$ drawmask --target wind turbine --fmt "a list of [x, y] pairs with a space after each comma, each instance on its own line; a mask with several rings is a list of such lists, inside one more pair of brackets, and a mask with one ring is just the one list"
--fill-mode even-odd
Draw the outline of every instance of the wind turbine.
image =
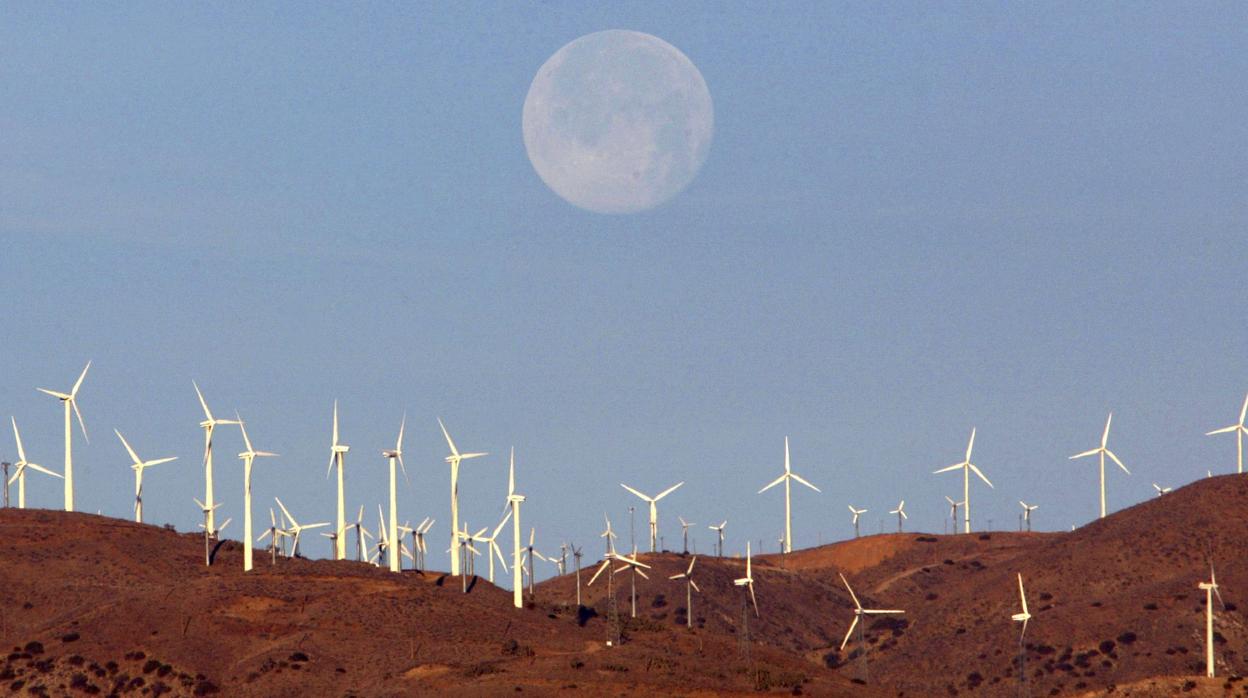
[[747, 539], [747, 562], [745, 576], [734, 580], [734, 586], [747, 586], [755, 612], [757, 618], [759, 615], [758, 608], [754, 588], [754, 580], [752, 576], [752, 560], [750, 543]]
[[[271, 566], [276, 564], [276, 559], [278, 552], [279, 538], [289, 537], [287, 531], [283, 528], [277, 526], [275, 512], [271, 506], [270, 511], [271, 526], [255, 539], [257, 544], [269, 536], [270, 542], [269, 548], [271, 559]], [[281, 544], [283, 551], [283, 556], [285, 553], [285, 544], [283, 540]]]
[[372, 538], [371, 534], [362, 524], [364, 509], [362, 504], [359, 509], [356, 522], [349, 526], [355, 529], [357, 545], [357, 554], [356, 561], [365, 561], [365, 548], [364, 537]]
[[1105, 473], [1105, 460], [1106, 454], [1125, 472], [1129, 475], [1129, 471], [1112, 451], [1107, 448], [1108, 435], [1112, 421], [1112, 411], [1108, 418], [1099, 447], [1071, 456], [1071, 460], [1099, 454], [1100, 486], [1100, 517], [1104, 518], [1106, 514]]
[[716, 526], [707, 526], [711, 530], [716, 531], [718, 539], [717, 548], [717, 557], [723, 557], [724, 530], [728, 521], [726, 519]]
[[[327, 478], [337, 464], [337, 527], [336, 531], [341, 532], [346, 528], [344, 483], [344, 468], [345, 454], [349, 452], [349, 445], [339, 443], [339, 434], [338, 403], [335, 399], [333, 409], [332, 437], [330, 457], [326, 476]], [[346, 543], [345, 536], [335, 534], [334, 543], [334, 559], [339, 560], [346, 559]]]
[[683, 549], [683, 554], [688, 554], [688, 530], [689, 526], [696, 525], [694, 522], [686, 522], [683, 518], [678, 516], [682, 527]]
[[573, 544], [572, 548], [575, 567], [576, 585], [576, 603], [579, 608], [581, 605], [581, 567], [582, 549]]
[[18, 429], [14, 417], [11, 417], [19, 458], [15, 464], [15, 472], [5, 485], [11, 485], [15, 480], [18, 484], [18, 508], [25, 509], [25, 472], [27, 468], [62, 479], [62, 476], [47, 469], [40, 465], [27, 461]]
[[1019, 676], [1020, 686], [1024, 685], [1026, 680], [1025, 665], [1026, 651], [1025, 653], [1024, 637], [1028, 622], [1031, 617], [1028, 608], [1021, 573], [1018, 573], [1018, 578], [1020, 598], [1022, 608], [1022, 612], [1014, 614], [1011, 617], [1014, 622], [1021, 622], [1022, 625], [1019, 637]]
[[486, 555], [489, 560], [488, 573], [489, 583], [494, 584], [494, 558], [497, 557], [505, 573], [508, 569], [501, 550], [496, 541], [497, 537], [511, 518], [512, 512], [508, 509], [505, 515], [493, 531], [490, 536], [484, 536], [485, 528], [472, 535], [470, 540], [485, 543], [487, 547]]
[[418, 549], [413, 551], [416, 558], [414, 561], [417, 571], [423, 571], [425, 567], [425, 560], [427, 551], [427, 547], [424, 538], [425, 535], [432, 526], [435, 520], [427, 517], [416, 528], [413, 532], [414, 542], [414, 547]]
[[219, 425], [226, 425], [239, 424], [238, 420], [216, 419], [211, 412], [197, 384], [193, 380], [193, 384], [205, 415], [205, 420], [201, 421], [200, 425], [205, 431], [204, 465], [205, 469], [205, 499], [202, 506], [206, 509], [206, 518], [205, 525], [207, 529], [215, 530], [215, 510], [214, 497], [212, 440], [215, 427]]
[[517, 608], [523, 608], [523, 585], [521, 565], [521, 549], [520, 506], [525, 500], [525, 496], [515, 493], [514, 445], [511, 449], [509, 467], [509, 483], [507, 500], [511, 508], [513, 528], [513, 605]]
[[1023, 517], [1026, 527], [1027, 532], [1031, 532], [1031, 519], [1030, 521], [1031, 512], [1038, 509], [1038, 505], [1030, 505], [1020, 500], [1019, 503], [1023, 510]]
[[791, 480], [795, 480], [817, 492], [821, 492], [819, 489], [792, 471], [791, 466], [788, 435], [785, 439], [785, 472], [774, 481], [759, 490], [759, 494], [783, 482], [785, 487], [785, 528], [783, 553], [790, 553], [792, 549], [791, 518]]
[[64, 482], [65, 511], [74, 511], [73, 472], [72, 465], [72, 434], [70, 413], [71, 409], [76, 416], [84, 437], [90, 443], [76, 400], [77, 393], [91, 365], [89, 360], [69, 393], [65, 393], [41, 388], [36, 390], [57, 398], [64, 404], [65, 465], [63, 478]]
[[[391, 450], [383, 450], [382, 455], [388, 459], [389, 472], [390, 498], [389, 536], [390, 540], [401, 544], [397, 528], [397, 498], [396, 461], [403, 470], [405, 477], [407, 476], [402, 457], [402, 445], [405, 426], [405, 414], [402, 419], [395, 448]], [[391, 572], [399, 572], [401, 568], [401, 555], [390, 555], [389, 560], [389, 567]]]
[[289, 522], [288, 534], [293, 537], [291, 557], [298, 557], [298, 546], [303, 531], [322, 527], [329, 526], [328, 522], [308, 524], [300, 524], [284, 505], [280, 499], [275, 497], [275, 500], [281, 509], [284, 515]]
[[550, 561], [534, 548], [535, 534], [535, 529], [531, 528], [530, 532], [529, 543], [525, 550], [524, 557], [519, 561], [522, 568], [527, 560], [527, 572], [529, 580], [529, 588], [530, 598], [533, 598], [535, 594], [534, 585], [534, 572], [533, 568], [534, 564], [533, 559], [535, 557], [544, 561]]
[[211, 540], [218, 533], [209, 526], [209, 514], [221, 506], [221, 503], [214, 504], [211, 508], [204, 503], [193, 497], [193, 501], [198, 505], [206, 520], [198, 526], [204, 529], [205, 559], [206, 566], [211, 566]]
[[650, 497], [635, 489], [625, 484], [620, 483], [623, 488], [637, 496], [649, 504], [650, 553], [656, 552], [657, 535], [658, 525], [657, 502], [684, 484], [683, 480], [654, 497]]
[[251, 571], [253, 567], [253, 559], [251, 501], [251, 473], [255, 458], [260, 457], [277, 457], [276, 453], [255, 450], [250, 441], [241, 417], [236, 413], [237, 422], [243, 437], [246, 450], [238, 454], [243, 463], [244, 469], [244, 571]]
[[1163, 487], [1154, 482], [1152, 485], [1156, 491], [1158, 497], [1170, 492], [1173, 489], [1170, 487]]
[[953, 525], [953, 530], [956, 535], [957, 532], [958, 515], [957, 517], [958, 508], [965, 502], [959, 502], [954, 500], [946, 495], [945, 498], [951, 508], [951, 517]]
[[1217, 594], [1219, 600], [1225, 608], [1225, 604], [1221, 597], [1212, 563], [1210, 582], [1199, 582], [1198, 588], [1206, 591], [1206, 677], [1215, 677], [1213, 621], [1213, 613], [1212, 600], [1213, 594]]
[[962, 469], [964, 476], [964, 497], [962, 502], [964, 510], [964, 533], [970, 534], [969, 476], [972, 471], [991, 488], [995, 488], [978, 467], [971, 462], [971, 455], [975, 438], [976, 431], [973, 427], [964, 461], [935, 471], [933, 474], [937, 474]]
[[631, 608], [630, 614], [632, 618], [636, 618], [636, 575], [640, 574], [644, 579], [650, 579], [641, 568], [650, 569], [650, 566], [640, 562], [637, 558], [637, 552], [635, 546], [631, 557], [620, 555], [615, 556], [617, 560], [623, 563], [623, 566], [615, 570], [616, 574], [626, 569], [630, 570], [631, 602], [630, 606]]
[[904, 610], [890, 609], [867, 609], [862, 606], [843, 574], [839, 574], [855, 605], [855, 615], [840, 647], [842, 652], [856, 627], [860, 628], [859, 640], [863, 655], [865, 658], [865, 642], [864, 633], [865, 621], [860, 627], [860, 622], [863, 616], [870, 615], [899, 614], [904, 614]]
[[687, 627], [692, 629], [692, 620], [693, 616], [692, 605], [692, 592], [696, 590], [700, 593], [700, 589], [697, 586], [692, 577], [692, 572], [697, 559], [696, 554], [691, 560], [687, 569], [684, 573], [670, 576], [669, 580], [686, 579], [686, 592], [687, 598], [686, 602], [687, 618]]
[[119, 431], [115, 429], [115, 433], [122, 442], [133, 462], [131, 466], [135, 473], [135, 512], [136, 522], [142, 523], [142, 476], [145, 469], [152, 466], [176, 460], [178, 457], [169, 457], [146, 461], [141, 460]]
[[[451, 466], [451, 514], [452, 518], [451, 525], [452, 533], [451, 544], [453, 548], [456, 543], [459, 532], [458, 487], [459, 468], [463, 460], [489, 455], [483, 452], [461, 454], [456, 447], [442, 421], [439, 416], [438, 421], [451, 453], [444, 459]], [[460, 576], [460, 564], [457, 556], [451, 556], [451, 576]]]
[[904, 498], [895, 510], [890, 510], [889, 514], [896, 514], [898, 517], [898, 531], [899, 533], [903, 531], [903, 520], [908, 518], [907, 514], [904, 511]]
[[604, 511], [604, 519], [606, 523], [606, 528], [600, 535], [601, 538], [605, 538], [606, 548], [606, 554], [608, 555], [613, 554], [615, 550], [614, 545], [614, 540], [618, 536], [613, 532], [611, 522]]
[[855, 509], [852, 505], [848, 505], [848, 508], [852, 515], [852, 522], [855, 533], [855, 538], [859, 538], [859, 521], [861, 514], [868, 512], [868, 509]]
[[1206, 435], [1211, 435], [1234, 432], [1237, 437], [1237, 473], [1243, 474], [1243, 458], [1244, 454], [1243, 441], [1244, 434], [1248, 434], [1248, 427], [1245, 426], [1245, 420], [1248, 415], [1248, 395], [1246, 395], [1245, 401], [1241, 410], [1239, 421], [1234, 425], [1208, 432]]

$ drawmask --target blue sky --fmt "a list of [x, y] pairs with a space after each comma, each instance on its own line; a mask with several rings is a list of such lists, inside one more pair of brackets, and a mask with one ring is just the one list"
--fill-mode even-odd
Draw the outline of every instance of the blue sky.
[[[462, 446], [493, 453], [464, 467], [465, 518], [476, 527], [493, 524], [505, 493], [506, 449], [515, 444], [527, 524], [538, 526], [539, 550], [570, 538], [596, 552], [604, 509], [624, 529], [631, 498], [617, 483], [653, 491], [687, 480], [660, 508], [669, 548], [679, 536], [676, 514], [703, 524], [729, 518], [729, 549], [763, 538], [771, 551], [782, 528], [782, 494], [753, 494], [781, 471], [784, 435], [790, 435], [796, 469], [825, 492], [794, 492], [796, 545], [851, 536], [847, 503], [868, 507], [864, 531], [895, 526], [885, 513], [905, 497], [911, 528], [938, 531], [960, 479], [930, 472], [960, 459], [971, 427], [979, 427], [975, 458], [997, 487], [971, 492], [977, 526], [1016, 527], [1019, 498], [1039, 504], [1036, 527], [1061, 530], [1096, 516], [1095, 465], [1065, 458], [1097, 443], [1108, 410], [1116, 411], [1111, 444], [1134, 474], [1109, 473], [1112, 510], [1152, 496], [1151, 481], [1173, 486], [1234, 467], [1234, 438], [1202, 435], [1234, 421], [1248, 385], [1244, 281], [1248, 265], [1248, 11], [1243, 4], [1019, 5], [899, 4], [543, 5], [191, 6], [50, 6], [32, 3], [0, 7], [0, 292], [6, 310], [0, 409], [17, 417], [31, 458], [61, 469], [60, 408], [33, 388], [67, 389], [88, 357], [95, 361], [80, 398], [92, 440], [75, 448], [79, 509], [129, 516], [132, 482], [117, 427], [144, 457], [182, 456], [145, 476], [146, 518], [193, 528], [202, 484], [195, 378], [218, 413], [243, 412], [257, 445], [283, 454], [256, 467], [257, 501], [280, 495], [301, 519], [330, 520], [334, 493], [324, 477], [332, 400], [341, 400], [350, 508], [385, 501], [383, 458], [406, 410], [411, 484], [400, 497], [401, 518], [438, 517], [437, 540], [447, 535], [449, 478], [435, 416], [442, 416]], [[715, 104], [715, 138], [702, 173], [681, 196], [648, 213], [610, 217], [575, 209], [546, 189], [525, 157], [519, 114], [533, 72], [568, 40], [610, 27], [653, 33], [681, 50], [702, 70]], [[220, 458], [218, 496], [238, 522], [242, 468]], [[59, 506], [57, 484], [34, 478], [27, 485], [35, 505]], [[240, 451], [237, 434], [224, 431], [218, 453]], [[2, 437], [0, 458], [13, 459], [11, 437]], [[711, 533], [698, 526], [698, 548], [709, 549]]]

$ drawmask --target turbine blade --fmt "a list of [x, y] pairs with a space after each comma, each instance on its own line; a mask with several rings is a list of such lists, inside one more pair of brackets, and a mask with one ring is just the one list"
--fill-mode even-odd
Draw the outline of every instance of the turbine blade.
[[838, 573], [843, 583], [846, 587], [857, 609], [861, 610], [862, 608], [861, 604], [849, 584], [847, 580], [842, 573]]
[[117, 429], [114, 429], [115, 433], [121, 441], [126, 450], [132, 459], [134, 464], [141, 464], [142, 462], [135, 452]]
[[206, 416], [206, 420], [210, 422], [215, 421], [208, 407], [200, 389], [199, 389], [197, 384], [193, 379], [193, 385], [202, 408]]
[[1248, 394], [1246, 394], [1245, 400], [1242, 407], [1238, 424], [1242, 427], [1245, 423], [1245, 419], [1248, 418]]
[[20, 437], [20, 433], [16, 424], [15, 417], [11, 417], [11, 419], [15, 437], [20, 462], [25, 462], [26, 458], [22, 442]]
[[75, 383], [70, 393], [71, 399], [75, 397], [80, 387], [84, 380], [91, 365], [91, 361], [89, 360], [84, 368], [84, 369]]
[[991, 488], [995, 488], [978, 467], [973, 464], [968, 463], [968, 467], [982, 480]]
[[699, 593], [700, 593], [700, 589], [694, 580], [690, 579], [689, 582], [693, 589]]
[[1110, 456], [1110, 457], [1122, 470], [1128, 474], [1130, 474], [1130, 472], [1118, 457], [1110, 450], [1106, 449], [1105, 453]]
[[758, 495], [777, 485], [784, 481], [788, 477], [790, 473], [786, 471], [787, 472], [780, 476], [775, 480], [758, 491]]
[[275, 497], [275, 499], [282, 511], [284, 515], [290, 522], [294, 527], [298, 527], [298, 523], [294, 517], [290, 513], [284, 505], [280, 499]]
[[795, 473], [790, 473], [791, 477], [798, 482], [804, 485], [817, 492], [821, 492], [821, 490], [801, 477]]
[[1206, 433], [1206, 435], [1214, 435], [1224, 433], [1228, 433], [1237, 431], [1242, 427], [1238, 424], [1234, 425], [1212, 431]]
[[1069, 459], [1076, 459], [1090, 456], [1099, 454], [1101, 450], [1100, 448], [1096, 448], [1086, 451], [1085, 451], [1069, 457]]
[[148, 461], [141, 463], [142, 467], [149, 467], [177, 460], [178, 457], [168, 457], [164, 458]]
[[966, 467], [966, 462], [962, 462], [939, 469], [933, 472], [933, 474], [939, 474], [952, 471], [961, 469]]
[[965, 457], [966, 461], [970, 461], [976, 434], [976, 429], [977, 428], [973, 427], [968, 444]]
[[591, 586], [601, 574], [604, 571], [610, 566], [611, 560], [608, 558], [604, 559], [603, 563], [591, 578], [587, 585], [587, 586]]
[[35, 463], [25, 462], [23, 467], [29, 468], [48, 475], [61, 479], [63, 479], [63, 475], [54, 472]]
[[856, 613], [840, 646], [840, 651], [843, 651], [859, 621], [859, 617]]
[[683, 480], [675, 485], [669, 488], [658, 495], [654, 497], [652, 501], [656, 502], [666, 496], [680, 487], [685, 484]]
[[72, 397], [65, 393], [60, 392], [42, 388], [37, 388], [37, 391], [47, 394], [62, 400], [68, 400]]
[[623, 488], [637, 496], [642, 499], [648, 502], [652, 501], [651, 498], [642, 493], [635, 489], [623, 483], [620, 483]]
[[1103, 448], [1107, 445], [1107, 441], [1111, 423], [1112, 423], [1112, 411], [1108, 417], [1106, 425], [1102, 438], [1101, 443], [1101, 447]]
[[751, 580], [747, 585], [749, 590], [754, 609], [755, 611], [756, 617], [759, 615], [757, 601], [754, 590], [753, 581]]
[[77, 403], [75, 399], [71, 399], [70, 402], [85, 440], [89, 443], [89, 437]]
[[446, 440], [449, 448], [453, 456], [459, 457], [458, 451], [440, 417], [437, 418], [437, 419]]

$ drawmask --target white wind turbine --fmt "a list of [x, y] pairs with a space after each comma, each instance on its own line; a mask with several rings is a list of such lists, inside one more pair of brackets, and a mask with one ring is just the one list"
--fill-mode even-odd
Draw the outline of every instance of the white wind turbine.
[[656, 552], [658, 524], [657, 502], [683, 485], [683, 480], [654, 497], [650, 497], [635, 489], [625, 484], [620, 483], [623, 488], [637, 496], [649, 504], [649, 521], [650, 543], [650, 552]]
[[688, 554], [688, 528], [693, 525], [697, 525], [693, 522], [686, 522], [683, 518], [678, 516], [682, 528], [683, 550], [683, 554]]
[[15, 464], [15, 471], [6, 485], [11, 485], [15, 480], [18, 484], [18, 508], [25, 509], [25, 472], [27, 468], [62, 479], [62, 476], [47, 469], [40, 465], [27, 461], [24, 449], [16, 423], [15, 418], [11, 417], [19, 458]]
[[1129, 471], [1114, 453], [1107, 448], [1108, 435], [1112, 421], [1112, 411], [1108, 418], [1099, 447], [1071, 456], [1071, 460], [1099, 454], [1100, 486], [1100, 517], [1104, 518], [1106, 514], [1105, 471], [1105, 460], [1106, 454], [1125, 472], [1129, 475]]
[[[390, 528], [388, 536], [393, 541], [398, 542], [401, 548], [401, 541], [398, 535], [397, 524], [397, 498], [396, 461], [406, 477], [406, 472], [402, 457], [402, 445], [405, 426], [405, 414], [402, 419], [395, 448], [391, 450], [383, 450], [382, 455], [387, 458], [389, 470], [390, 518]], [[391, 572], [399, 572], [401, 568], [401, 555], [390, 555], [389, 560], [389, 567]]]
[[1019, 499], [1019, 503], [1023, 510], [1023, 519], [1026, 526], [1026, 531], [1031, 532], [1031, 512], [1038, 509], [1038, 505], [1029, 505]]
[[[783, 552], [787, 554], [792, 551], [791, 517], [791, 480], [795, 480], [817, 492], [821, 492], [817, 487], [802, 478], [791, 470], [789, 443], [788, 436], [785, 436], [785, 472], [778, 478], [759, 490], [759, 494], [783, 482], [785, 490], [785, 528]], [[751, 595], [753, 588], [751, 583]]]
[[300, 524], [284, 505], [281, 500], [275, 497], [275, 500], [281, 509], [284, 515], [289, 522], [288, 534], [292, 536], [293, 540], [292, 545], [291, 557], [298, 557], [299, 545], [300, 539], [303, 531], [329, 526], [329, 522], [324, 522], [309, 524]]
[[[444, 460], [451, 466], [451, 547], [455, 546], [459, 533], [458, 486], [458, 480], [460, 464], [464, 460], [489, 455], [485, 452], [467, 453], [460, 454], [439, 416], [438, 421], [451, 452]], [[458, 556], [451, 556], [451, 576], [460, 576], [460, 566]]]
[[684, 573], [670, 576], [669, 580], [686, 579], [686, 595], [687, 627], [692, 628], [692, 620], [693, 616], [692, 605], [692, 592], [696, 590], [700, 593], [700, 590], [692, 578], [692, 572], [697, 559], [696, 555], [693, 556], [687, 569]]
[[907, 514], [904, 511], [904, 499], [900, 501], [900, 502], [897, 508], [888, 512], [891, 514], [896, 514], [898, 517], [898, 532], [903, 532], [903, 520], [908, 518]]
[[1200, 582], [1197, 588], [1206, 591], [1206, 673], [1207, 677], [1215, 677], [1213, 620], [1213, 609], [1212, 602], [1213, 594], [1217, 594], [1220, 603], [1225, 604], [1221, 596], [1212, 564], [1210, 582]]
[[957, 517], [958, 508], [964, 503], [954, 500], [946, 495], [945, 498], [951, 509], [951, 518], [953, 526], [953, 530], [956, 535], [957, 532], [958, 515]]
[[414, 544], [414, 564], [418, 572], [425, 570], [425, 563], [427, 548], [424, 537], [432, 526], [435, 520], [427, 517], [417, 526], [413, 532]]
[[205, 415], [205, 420], [201, 421], [200, 425], [205, 431], [204, 463], [205, 473], [205, 499], [201, 508], [206, 508], [206, 518], [205, 525], [207, 529], [216, 530], [215, 521], [215, 512], [216, 506], [214, 496], [213, 467], [213, 434], [216, 426], [238, 424], [238, 420], [216, 419], [211, 412], [197, 384], [193, 380], [193, 384]]
[[1170, 487], [1163, 487], [1154, 482], [1152, 485], [1156, 491], [1158, 497], [1159, 497], [1170, 492], [1173, 489]]
[[995, 488], [978, 467], [971, 462], [971, 456], [976, 433], [973, 427], [964, 461], [949, 466], [935, 471], [934, 474], [942, 473], [962, 469], [964, 477], [964, 495], [962, 503], [964, 511], [964, 533], [970, 534], [969, 476], [972, 471], [991, 488]]
[[472, 541], [486, 543], [486, 555], [489, 560], [488, 573], [489, 583], [494, 584], [494, 558], [497, 557], [505, 573], [508, 568], [500, 548], [496, 541], [497, 537], [511, 518], [512, 512], [509, 509], [488, 538], [484, 534], [487, 529], [483, 528], [471, 536]]
[[1244, 434], [1248, 434], [1248, 427], [1245, 426], [1245, 420], [1248, 415], [1248, 396], [1247, 394], [1237, 424], [1209, 432], [1205, 435], [1212, 435], [1235, 432], [1237, 439], [1237, 473], [1243, 473], [1243, 458], [1244, 454], [1243, 441]]
[[238, 454], [244, 465], [244, 571], [251, 571], [253, 567], [253, 542], [251, 507], [251, 474], [255, 458], [260, 457], [276, 457], [276, 453], [255, 450], [250, 441], [241, 417], [235, 413], [243, 437], [246, 450]]
[[515, 488], [514, 445], [511, 449], [509, 467], [509, 481], [507, 501], [511, 508], [513, 531], [513, 605], [517, 608], [523, 608], [523, 585], [521, 563], [521, 545], [520, 506], [525, 500], [524, 496], [516, 493]]
[[[549, 561], [549, 559], [536, 550], [534, 546], [535, 538], [535, 529], [531, 528], [530, 532], [529, 543], [525, 550], [523, 557], [519, 561], [520, 566], [527, 575], [529, 579], [529, 588], [530, 598], [533, 598], [535, 594], [534, 583], [535, 585], [533, 565], [534, 567], [534, 557], [545, 561]], [[527, 569], [524, 567], [527, 561]]]
[[[271, 526], [256, 538], [256, 543], [263, 541], [266, 537], [270, 538], [270, 543], [269, 548], [271, 559], [271, 565], [275, 565], [278, 553], [279, 539], [289, 537], [288, 532], [283, 528], [278, 526], [276, 522], [276, 516], [272, 507], [270, 507], [270, 514]], [[285, 555], [285, 544], [284, 540], [280, 544]]]
[[[900, 614], [904, 614], [904, 610], [890, 609], [867, 609], [862, 606], [843, 574], [839, 575], [847, 589], [855, 606], [855, 615], [839, 649], [843, 651], [851, 636], [856, 627], [861, 628], [860, 623], [862, 616], [869, 615]], [[861, 630], [860, 632], [860, 643], [865, 644]]]
[[[221, 503], [214, 504], [211, 508], [204, 503], [193, 497], [193, 500], [199, 507], [205, 518], [204, 523], [198, 524], [200, 528], [204, 529], [205, 561], [206, 566], [211, 566], [211, 541], [219, 532], [212, 529], [209, 524], [209, 516], [215, 509], [220, 507]], [[226, 524], [231, 520], [228, 518]], [[220, 528], [224, 529], [225, 525]]]
[[343, 560], [346, 556], [346, 537], [340, 534], [346, 527], [344, 480], [344, 468], [345, 454], [349, 452], [349, 445], [339, 443], [339, 432], [338, 404], [335, 399], [333, 407], [332, 437], [331, 450], [326, 478], [333, 470], [337, 464], [337, 532], [334, 536], [334, 559]]
[[861, 514], [868, 512], [868, 509], [857, 509], [851, 505], [847, 506], [852, 515], [852, 523], [855, 533], [855, 538], [859, 538], [859, 521]]
[[1024, 638], [1028, 623], [1031, 616], [1028, 609], [1021, 573], [1018, 573], [1018, 579], [1019, 589], [1022, 612], [1011, 615], [1012, 621], [1022, 623], [1019, 638], [1019, 676], [1020, 686], [1024, 684], [1026, 680], [1025, 665], [1026, 652], [1024, 642]]
[[747, 539], [747, 562], [745, 576], [734, 580], [734, 586], [747, 586], [755, 612], [756, 617], [759, 616], [757, 602], [754, 590], [754, 580], [752, 576], [752, 559], [750, 543]]
[[600, 537], [605, 539], [606, 547], [606, 554], [609, 555], [615, 553], [614, 540], [617, 536], [614, 532], [610, 521], [605, 512], [604, 513], [604, 519], [606, 523], [606, 528], [600, 535]]
[[361, 505], [358, 510], [357, 521], [349, 526], [355, 530], [357, 545], [357, 561], [365, 561], [366, 555], [364, 537], [372, 538], [371, 533], [362, 525], [362, 521], [365, 507]]
[[77, 393], [91, 364], [89, 360], [69, 393], [65, 393], [41, 388], [36, 390], [57, 398], [61, 401], [64, 406], [65, 465], [63, 475], [64, 483], [65, 511], [74, 511], [73, 471], [72, 466], [72, 434], [70, 412], [72, 410], [77, 419], [85, 439], [90, 442], [76, 400]]
[[707, 526], [709, 529], [715, 531], [717, 534], [718, 539], [717, 546], [717, 557], [723, 557], [724, 530], [728, 522], [725, 520], [718, 525]]
[[632, 556], [615, 555], [615, 559], [624, 564], [615, 570], [615, 574], [621, 572], [626, 569], [630, 570], [630, 582], [631, 589], [630, 596], [631, 600], [630, 605], [630, 614], [632, 618], [636, 618], [636, 575], [640, 575], [646, 579], [650, 579], [641, 568], [650, 569], [650, 566], [640, 562], [637, 558], [637, 552], [635, 546]]
[[135, 473], [135, 503], [134, 507], [136, 522], [142, 523], [142, 482], [143, 472], [146, 468], [175, 460], [178, 457], [169, 457], [146, 461], [141, 460], [119, 431], [115, 429], [115, 433], [121, 441], [133, 461], [131, 466]]

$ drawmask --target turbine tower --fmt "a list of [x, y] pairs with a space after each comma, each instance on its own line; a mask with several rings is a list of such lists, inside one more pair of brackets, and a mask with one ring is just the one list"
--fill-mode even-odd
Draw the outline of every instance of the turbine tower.
[[6, 487], [16, 481], [18, 485], [18, 508], [25, 509], [25, 472], [27, 468], [62, 479], [62, 476], [32, 462], [28, 462], [24, 452], [24, 449], [16, 423], [15, 418], [11, 417], [19, 457], [16, 463], [14, 473], [7, 483]]
[[169, 457], [145, 461], [141, 460], [119, 431], [115, 429], [116, 434], [132, 459], [132, 468], [135, 472], [135, 504], [134, 509], [136, 522], [142, 523], [142, 483], [143, 471], [148, 467], [176, 460], [178, 457]]
[[972, 471], [992, 489], [992, 484], [977, 466], [971, 462], [971, 456], [976, 433], [973, 427], [964, 461], [949, 466], [935, 471], [933, 475], [961, 469], [964, 475], [964, 496], [962, 501], [964, 517], [964, 533], [971, 533], [969, 491], [969, 476]]
[[77, 393], [91, 365], [89, 360], [69, 393], [65, 393], [41, 388], [36, 390], [57, 398], [61, 401], [64, 407], [64, 432], [65, 450], [64, 485], [65, 511], [74, 511], [73, 471], [72, 466], [72, 433], [70, 411], [72, 410], [77, 419], [85, 439], [90, 442], [76, 400]]
[[238, 420], [218, 419], [214, 418], [197, 384], [193, 380], [193, 384], [205, 415], [205, 420], [201, 421], [200, 425], [205, 431], [204, 465], [205, 469], [205, 499], [202, 507], [205, 511], [206, 520], [205, 525], [207, 529], [215, 531], [215, 511], [217, 507], [214, 498], [213, 465], [213, 455], [212, 444], [213, 434], [216, 426], [238, 424]]
[[510, 505], [511, 509], [513, 528], [513, 605], [517, 608], [523, 608], [523, 585], [521, 563], [521, 547], [520, 506], [525, 500], [525, 496], [515, 493], [514, 452], [513, 446], [510, 455], [509, 478], [509, 484], [507, 501]]
[[650, 497], [631, 487], [625, 484], [620, 483], [623, 488], [637, 496], [649, 504], [649, 517], [650, 551], [652, 553], [656, 552], [658, 524], [657, 502], [683, 485], [683, 480], [654, 497]]
[[1108, 435], [1112, 421], [1112, 411], [1108, 418], [1099, 447], [1071, 456], [1071, 460], [1099, 454], [1100, 488], [1100, 518], [1105, 518], [1106, 512], [1105, 475], [1105, 458], [1107, 454], [1124, 472], [1130, 475], [1129, 471], [1117, 456], [1107, 448]]
[[240, 415], [236, 415], [243, 438], [246, 450], [238, 454], [240, 458], [244, 463], [244, 571], [251, 571], [253, 567], [253, 545], [251, 503], [251, 475], [255, 457], [276, 457], [276, 453], [255, 450], [250, 441]]
[[[405, 415], [403, 415], [395, 448], [391, 450], [383, 450], [382, 455], [388, 459], [389, 475], [389, 540], [399, 543], [397, 547], [402, 547], [398, 532], [396, 461], [406, 477], [406, 472], [402, 457], [402, 445], [405, 427]], [[401, 555], [389, 555], [388, 559], [390, 572], [401, 572]], [[413, 563], [415, 559], [413, 554]]]
[[1212, 564], [1210, 582], [1199, 582], [1198, 588], [1206, 591], [1206, 677], [1215, 677], [1214, 649], [1213, 618], [1212, 596], [1217, 593], [1219, 601], [1225, 606], [1221, 596]]
[[718, 539], [717, 546], [717, 557], [723, 557], [724, 530], [728, 520], [724, 520], [717, 526], [707, 526], [711, 530], [716, 531]]
[[1235, 432], [1237, 439], [1237, 473], [1243, 474], [1243, 458], [1244, 454], [1243, 441], [1243, 436], [1248, 433], [1248, 427], [1245, 426], [1245, 420], [1248, 415], [1248, 396], [1247, 394], [1237, 424], [1209, 432], [1205, 435], [1212, 435]]
[[[785, 529], [783, 549], [784, 554], [790, 553], [792, 549], [791, 518], [791, 480], [795, 480], [817, 492], [821, 492], [819, 489], [792, 471], [791, 466], [788, 435], [785, 439], [785, 472], [774, 481], [759, 490], [759, 494], [783, 482], [785, 489]], [[751, 583], [751, 595], [753, 588]]]
[[[483, 452], [461, 454], [456, 447], [442, 421], [439, 416], [438, 421], [451, 453], [444, 459], [451, 467], [451, 549], [455, 548], [460, 534], [459, 527], [458, 492], [458, 480], [460, 464], [464, 460], [489, 455]], [[461, 571], [458, 556], [451, 556], [451, 576], [459, 576]]]
[[692, 591], [700, 591], [692, 577], [692, 572], [697, 559], [696, 554], [692, 558], [686, 571], [682, 573], [670, 576], [669, 580], [686, 579], [686, 594], [687, 628], [693, 628], [692, 620], [693, 616], [692, 605]]
[[[335, 399], [333, 409], [331, 453], [327, 470], [327, 478], [337, 464], [337, 532], [334, 539], [334, 559], [343, 560], [346, 556], [346, 538], [340, 534], [346, 526], [344, 481], [344, 465], [345, 455], [349, 450], [349, 445], [341, 444], [339, 439], [338, 403]], [[391, 513], [393, 521], [394, 515], [393, 509]]]

